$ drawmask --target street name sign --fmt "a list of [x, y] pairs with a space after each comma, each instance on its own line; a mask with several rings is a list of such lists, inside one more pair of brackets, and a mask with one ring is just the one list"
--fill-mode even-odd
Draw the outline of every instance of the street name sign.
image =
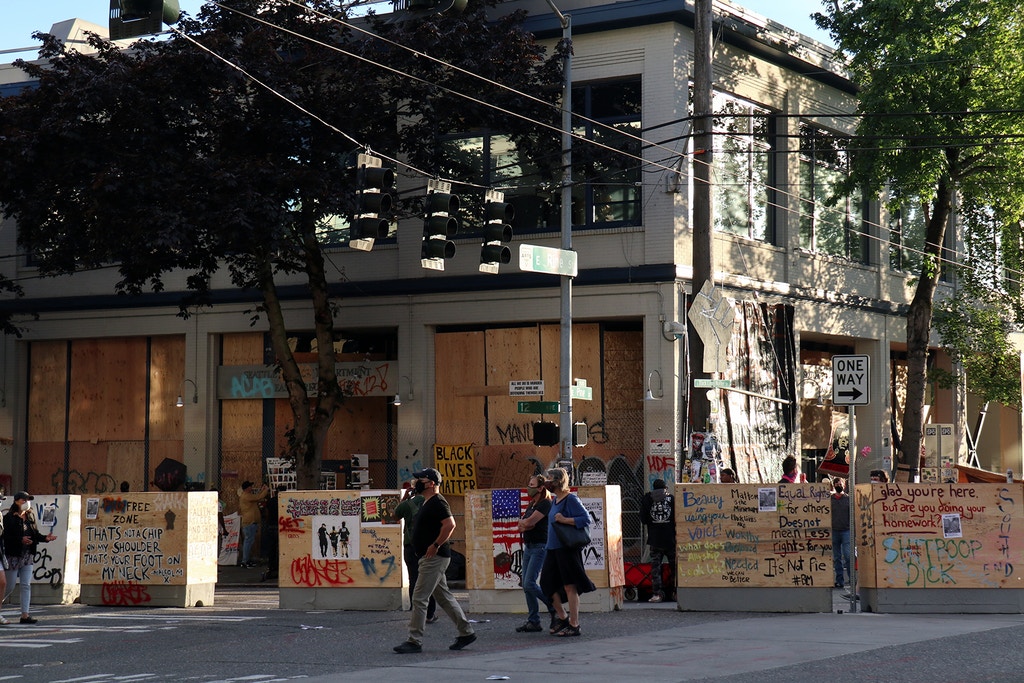
[[592, 400], [593, 388], [588, 386], [571, 385], [569, 388], [570, 392], [570, 398], [577, 400]]
[[560, 405], [558, 401], [517, 401], [518, 414], [554, 414], [559, 413]]
[[851, 406], [866, 405], [870, 404], [869, 379], [869, 355], [837, 355], [832, 357], [833, 380], [832, 405], [842, 405]]
[[731, 380], [723, 379], [708, 379], [698, 378], [694, 380], [694, 388], [730, 388], [732, 383]]
[[519, 270], [576, 277], [578, 272], [577, 263], [577, 253], [573, 251], [527, 244], [520, 244], [519, 253]]

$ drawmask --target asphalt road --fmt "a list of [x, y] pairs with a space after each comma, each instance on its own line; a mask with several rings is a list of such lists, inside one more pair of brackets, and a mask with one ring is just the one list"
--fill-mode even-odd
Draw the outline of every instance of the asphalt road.
[[[422, 655], [395, 655], [390, 648], [405, 640], [407, 613], [279, 610], [275, 587], [218, 587], [215, 607], [187, 608], [40, 606], [34, 610], [38, 625], [0, 627], [0, 681], [87, 683], [155, 681], [242, 681], [260, 683], [305, 679], [305, 683], [340, 681], [482, 681], [498, 675], [518, 683], [550, 682], [553, 676], [568, 681], [700, 681], [733, 682], [856, 681], [1003, 682], [1024, 680], [1024, 615], [932, 615], [691, 613], [676, 611], [674, 603], [653, 605], [630, 603], [620, 612], [583, 614], [581, 638], [559, 639], [543, 633], [514, 633], [524, 616], [498, 614], [472, 615], [480, 639], [461, 653], [447, 650], [456, 633], [447, 618], [428, 627]], [[837, 599], [839, 609], [849, 604]]]

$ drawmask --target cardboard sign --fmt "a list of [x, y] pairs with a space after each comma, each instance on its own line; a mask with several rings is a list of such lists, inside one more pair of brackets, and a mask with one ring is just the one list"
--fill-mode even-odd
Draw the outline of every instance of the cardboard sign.
[[830, 587], [833, 583], [831, 547], [831, 515], [830, 492], [825, 484], [804, 483], [771, 485], [685, 484], [675, 486], [675, 498], [678, 583], [679, 587]]

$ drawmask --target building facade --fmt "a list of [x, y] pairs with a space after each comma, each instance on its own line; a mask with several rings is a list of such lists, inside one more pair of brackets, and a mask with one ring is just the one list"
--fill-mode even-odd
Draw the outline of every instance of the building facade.
[[[870, 198], [847, 196], [834, 205], [826, 200], [846, 167], [842, 139], [853, 131], [856, 88], [830, 60], [830, 49], [726, 2], [715, 3], [714, 293], [732, 314], [716, 375], [730, 386], [697, 389], [688, 381], [685, 331], [693, 289], [691, 264], [692, 164], [690, 92], [694, 69], [693, 3], [641, 0], [612, 3], [580, 1], [559, 8], [572, 16], [574, 112], [579, 135], [616, 146], [615, 164], [582, 155], [574, 190], [572, 241], [580, 269], [572, 288], [572, 373], [592, 390], [591, 399], [573, 401], [572, 418], [588, 438], [573, 450], [573, 465], [623, 485], [624, 514], [631, 515], [652, 479], [684, 477], [692, 391], [712, 391], [712, 428], [743, 481], [777, 481], [784, 455], [803, 456], [805, 470], [819, 463], [848, 421], [849, 410], [831, 405], [833, 355], [868, 356], [870, 402], [856, 410], [858, 475], [892, 465], [893, 423], [901, 413], [905, 304], [910, 301], [918, 216], [887, 217]], [[235, 291], [226, 277], [216, 284], [215, 305], [179, 318], [174, 294], [185, 282], [170, 280], [165, 293], [133, 298], [112, 294], [116, 273], [95, 271], [57, 279], [42, 279], [17, 248], [13, 222], [0, 225], [0, 272], [24, 286], [21, 321], [23, 338], [5, 338], [0, 349], [0, 468], [14, 488], [65, 493], [113, 491], [124, 480], [135, 490], [150, 489], [164, 459], [184, 462], [191, 483], [221, 489], [230, 511], [239, 482], [266, 476], [268, 461], [286, 448], [290, 414], [261, 326], [249, 324], [256, 295]], [[374, 487], [396, 487], [419, 467], [451, 460], [458, 476], [481, 488], [522, 486], [530, 473], [560, 460], [560, 446], [534, 446], [535, 421], [559, 418], [520, 411], [519, 401], [559, 400], [560, 276], [519, 270], [515, 259], [496, 276], [478, 272], [479, 238], [456, 240], [459, 253], [441, 272], [420, 268], [421, 229], [411, 223], [367, 253], [338, 246], [327, 253], [333, 271], [339, 369], [350, 397], [337, 416], [325, 457], [325, 474], [350, 479], [354, 454]], [[991, 408], [978, 451], [979, 465], [989, 470], [1021, 469], [1020, 416], [1013, 409]], [[513, 254], [522, 243], [558, 248], [560, 227], [531, 187], [508, 192], [518, 209]], [[313, 364], [311, 311], [299, 280], [283, 284], [287, 321], [299, 359]], [[479, 155], [482, 184], [508, 184], [500, 135], [454, 136], [450, 144]], [[958, 457], [964, 458], [964, 418], [977, 408], [967, 397], [935, 389], [928, 421], [954, 424]], [[501, 6], [527, 8], [531, 30], [553, 46], [562, 28], [545, 2], [526, 0]], [[539, 381], [543, 392], [520, 396], [510, 383]], [[21, 73], [4, 66], [0, 86], [10, 93]]]

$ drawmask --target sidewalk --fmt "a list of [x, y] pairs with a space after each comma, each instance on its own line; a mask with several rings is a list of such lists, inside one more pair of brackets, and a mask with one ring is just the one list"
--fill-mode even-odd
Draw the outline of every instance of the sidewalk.
[[[508, 644], [499, 628], [484, 616], [477, 628], [479, 640], [460, 653], [446, 650], [450, 638], [433, 639], [422, 654], [405, 655], [391, 654], [392, 641], [383, 642], [372, 668], [307, 679], [308, 683], [403, 681], [421, 683], [428, 668], [430, 679], [452, 683], [505, 679], [518, 683], [550, 683], [553, 675], [565, 674], [566, 680], [586, 680], [590, 683], [619, 683], [626, 680], [641, 680], [645, 683], [667, 683], [736, 677], [736, 681], [751, 680], [821, 680], [848, 681], [882, 679], [850, 667], [848, 654], [863, 660], [872, 652], [875, 659], [913, 660], [913, 653], [924, 643], [945, 638], [962, 639], [1011, 627], [1024, 627], [1024, 615], [920, 614], [910, 615], [851, 613], [843, 590], [835, 590], [832, 613], [806, 614], [713, 613], [701, 622], [626, 636], [604, 637], [587, 630], [585, 618], [583, 637], [566, 639], [538, 635], [535, 647]], [[267, 567], [246, 568], [219, 567], [219, 585], [276, 588], [277, 581], [259, 581]], [[675, 611], [675, 602], [657, 604], [625, 602], [622, 611], [641, 618], [644, 611]]]
[[[783, 680], [887, 680], [883, 671], [851, 670], [845, 660], [823, 660], [950, 637], [962, 638], [970, 634], [1024, 624], [1024, 615], [888, 615], [843, 613], [755, 615], [646, 633], [637, 636], [606, 638], [543, 639], [537, 647], [505, 651], [493, 633], [481, 634], [481, 639], [462, 652], [433, 651], [429, 655], [395, 655], [392, 662], [382, 659], [380, 668], [310, 679], [306, 683], [378, 683], [382, 680], [419, 682], [425, 680], [424, 669], [429, 669], [429, 679], [451, 683], [490, 680], [509, 680], [518, 683], [548, 683], [562, 673], [566, 680], [585, 680], [589, 683], [618, 683], [629, 680], [651, 683], [670, 683], [736, 676], [739, 681], [764, 681], [770, 670], [798, 665], [800, 673], [778, 672]], [[646, 609], [645, 605], [628, 604], [625, 609]]]

